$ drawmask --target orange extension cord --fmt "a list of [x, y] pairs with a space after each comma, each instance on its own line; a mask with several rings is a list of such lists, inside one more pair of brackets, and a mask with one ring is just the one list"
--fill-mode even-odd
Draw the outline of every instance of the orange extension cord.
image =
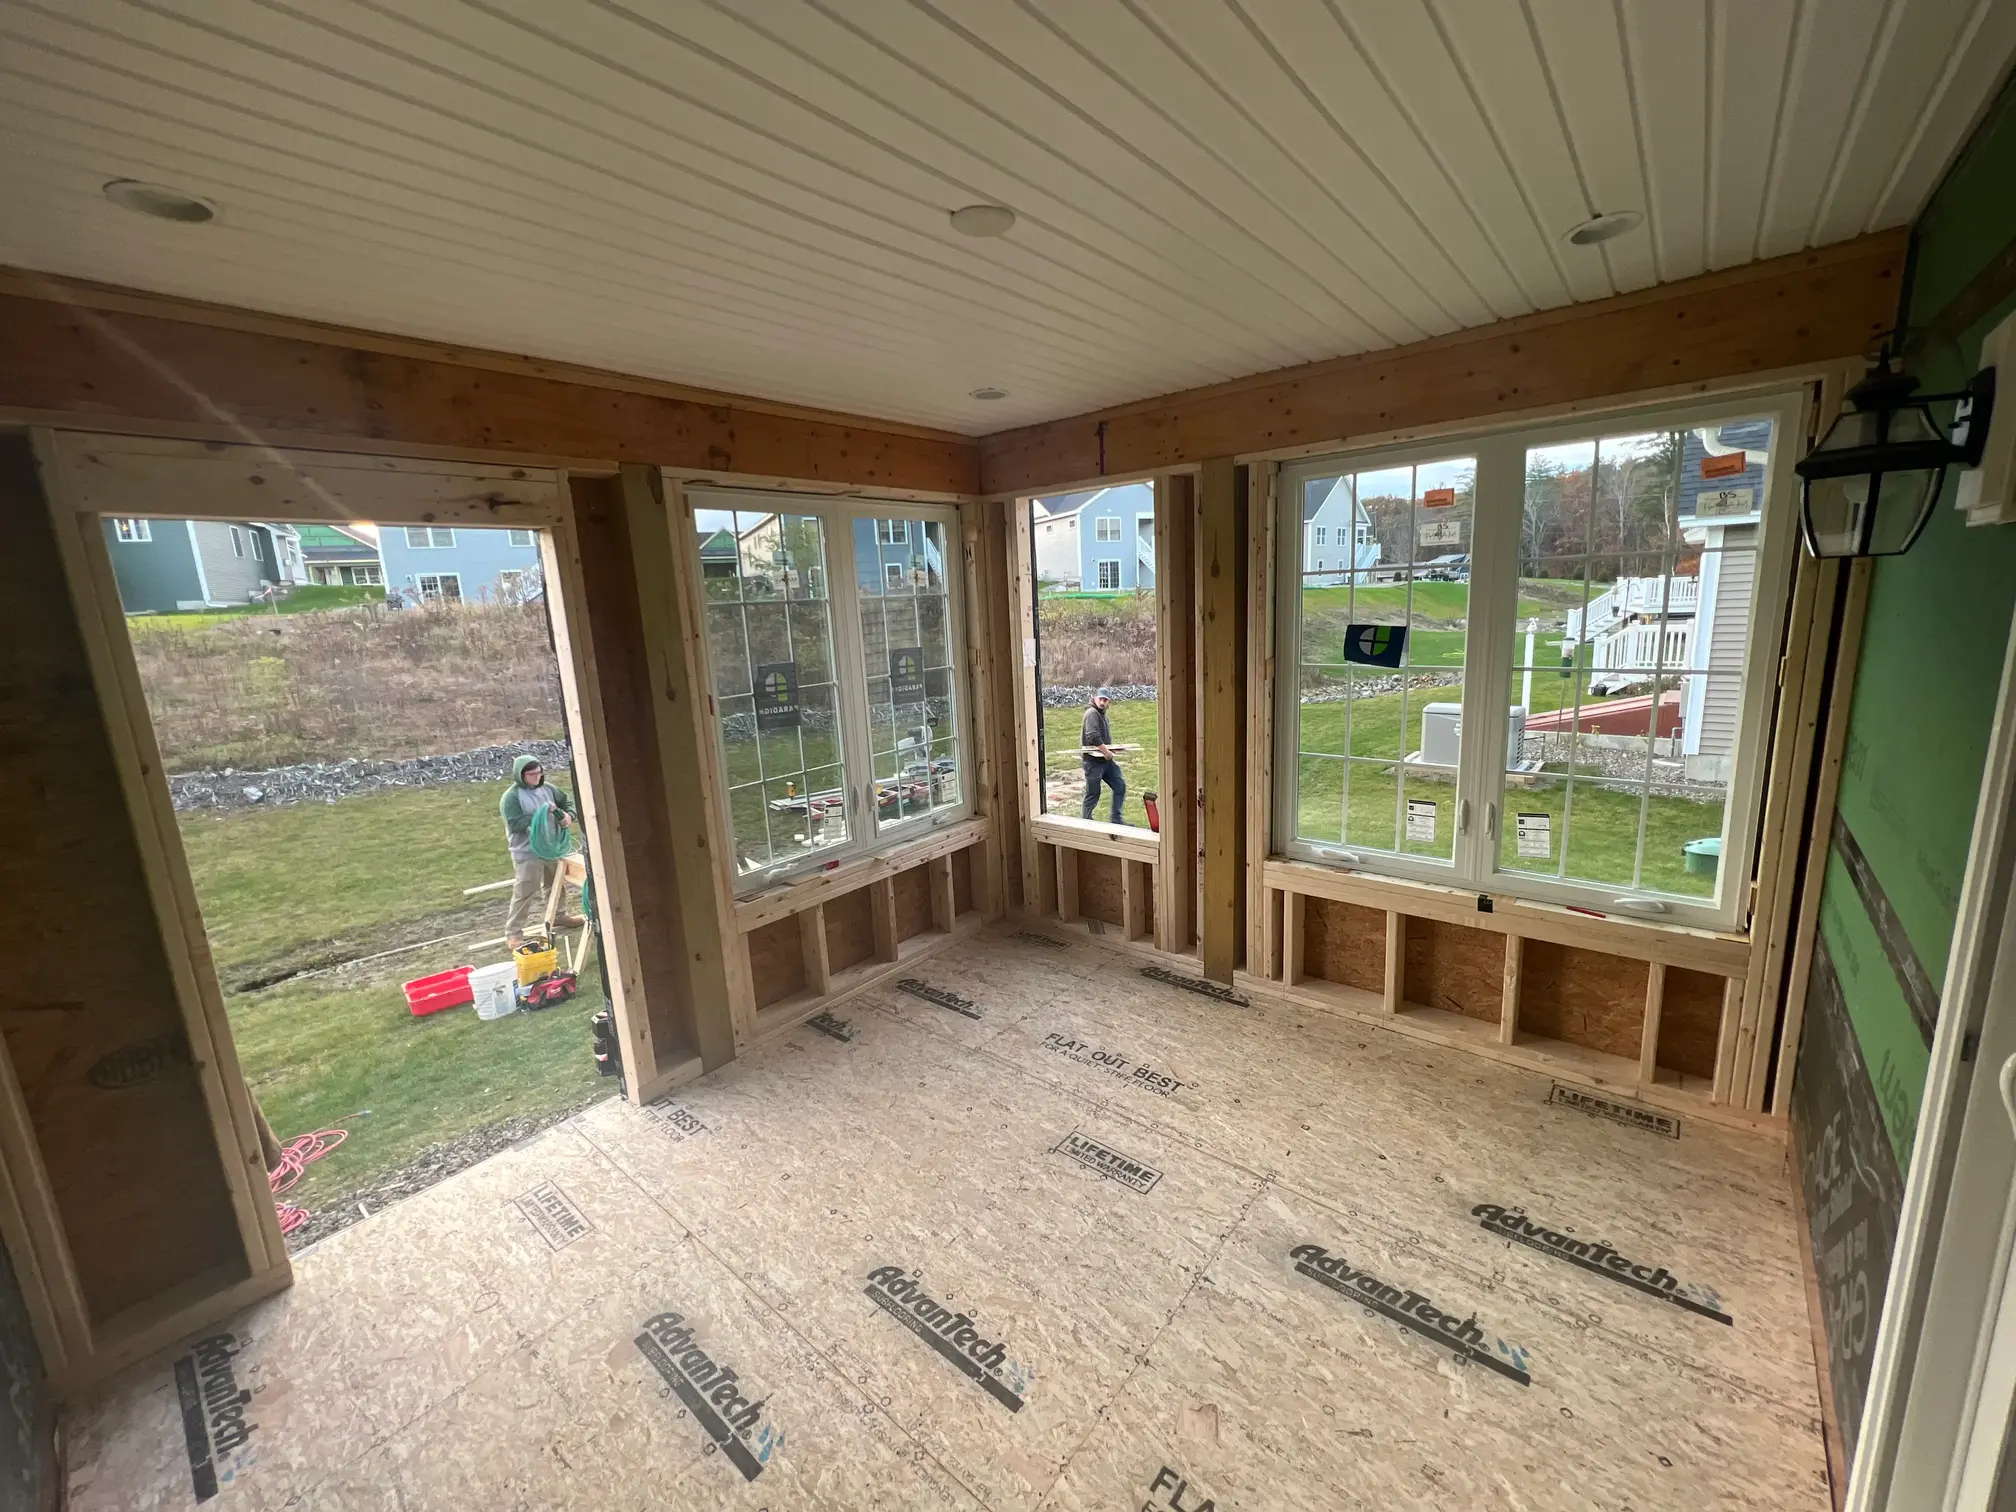
[[[291, 1189], [301, 1178], [307, 1165], [323, 1157], [347, 1139], [348, 1130], [330, 1129], [298, 1137], [283, 1147], [280, 1164], [268, 1173], [270, 1189], [276, 1195]], [[276, 1209], [283, 1235], [291, 1234], [307, 1222], [310, 1215], [307, 1210], [288, 1202], [276, 1202]]]

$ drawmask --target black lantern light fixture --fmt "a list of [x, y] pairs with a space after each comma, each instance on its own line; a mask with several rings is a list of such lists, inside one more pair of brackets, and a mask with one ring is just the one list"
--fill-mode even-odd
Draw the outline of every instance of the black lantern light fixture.
[[[1972, 467], [1980, 465], [1994, 398], [1995, 369], [1984, 368], [1955, 393], [1919, 394], [1917, 378], [1894, 370], [1891, 347], [1886, 344], [1875, 366], [1846, 396], [1848, 406], [1795, 470], [1802, 481], [1801, 525], [1807, 548], [1817, 558], [1846, 558], [1900, 554], [1914, 543], [1929, 518], [1949, 466]], [[1927, 405], [1946, 400], [1956, 401], [1951, 435], [1940, 430]]]

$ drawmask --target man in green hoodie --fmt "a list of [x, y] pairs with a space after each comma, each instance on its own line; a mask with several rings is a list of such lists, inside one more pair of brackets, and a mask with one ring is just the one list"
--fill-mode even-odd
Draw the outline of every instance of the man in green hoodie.
[[[539, 758], [525, 753], [514, 760], [514, 780], [501, 796], [500, 812], [514, 869], [514, 883], [507, 923], [507, 945], [514, 950], [522, 943], [526, 925], [542, 914], [544, 901], [550, 894], [559, 863], [540, 859], [530, 848], [531, 826], [539, 810], [550, 807], [558, 811], [562, 828], [570, 828], [576, 823], [576, 811], [569, 795], [562, 789], [547, 782]], [[554, 921], [557, 928], [578, 928], [585, 920], [568, 912], [564, 912]]]

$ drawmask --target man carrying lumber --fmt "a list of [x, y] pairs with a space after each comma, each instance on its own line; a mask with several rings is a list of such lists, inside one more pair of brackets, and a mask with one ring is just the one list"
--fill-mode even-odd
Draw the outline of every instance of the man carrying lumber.
[[[526, 924], [543, 915], [544, 901], [550, 894], [558, 870], [559, 860], [546, 860], [533, 847], [533, 827], [542, 809], [554, 809], [560, 831], [574, 827], [576, 809], [565, 790], [546, 782], [539, 758], [525, 753], [514, 760], [514, 780], [501, 796], [500, 811], [514, 868], [514, 882], [507, 922], [507, 945], [514, 950], [522, 943]], [[563, 911], [554, 921], [555, 928], [577, 928], [585, 922], [580, 916]]]
[[1084, 717], [1081, 729], [1081, 757], [1086, 783], [1081, 817], [1092, 819], [1098, 804], [1102, 783], [1111, 788], [1110, 823], [1122, 824], [1122, 806], [1126, 791], [1126, 783], [1114, 751], [1107, 709], [1114, 696], [1110, 688], [1100, 687]]

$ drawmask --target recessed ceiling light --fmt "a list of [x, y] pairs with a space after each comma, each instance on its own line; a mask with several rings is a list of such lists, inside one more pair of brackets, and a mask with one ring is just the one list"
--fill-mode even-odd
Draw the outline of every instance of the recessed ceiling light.
[[1597, 215], [1567, 231], [1565, 241], [1576, 246], [1593, 246], [1612, 240], [1637, 228], [1644, 220], [1641, 211], [1625, 210]]
[[981, 401], [997, 401], [1007, 397], [1007, 391], [997, 386], [984, 386], [971, 391], [969, 397]]
[[200, 224], [214, 220], [217, 214], [216, 207], [207, 201], [167, 187], [130, 179], [117, 179], [103, 185], [104, 195], [116, 205], [155, 218], [186, 224]]
[[951, 225], [957, 232], [974, 237], [996, 237], [1006, 234], [1016, 223], [1016, 214], [1006, 206], [991, 204], [974, 204], [950, 212]]

